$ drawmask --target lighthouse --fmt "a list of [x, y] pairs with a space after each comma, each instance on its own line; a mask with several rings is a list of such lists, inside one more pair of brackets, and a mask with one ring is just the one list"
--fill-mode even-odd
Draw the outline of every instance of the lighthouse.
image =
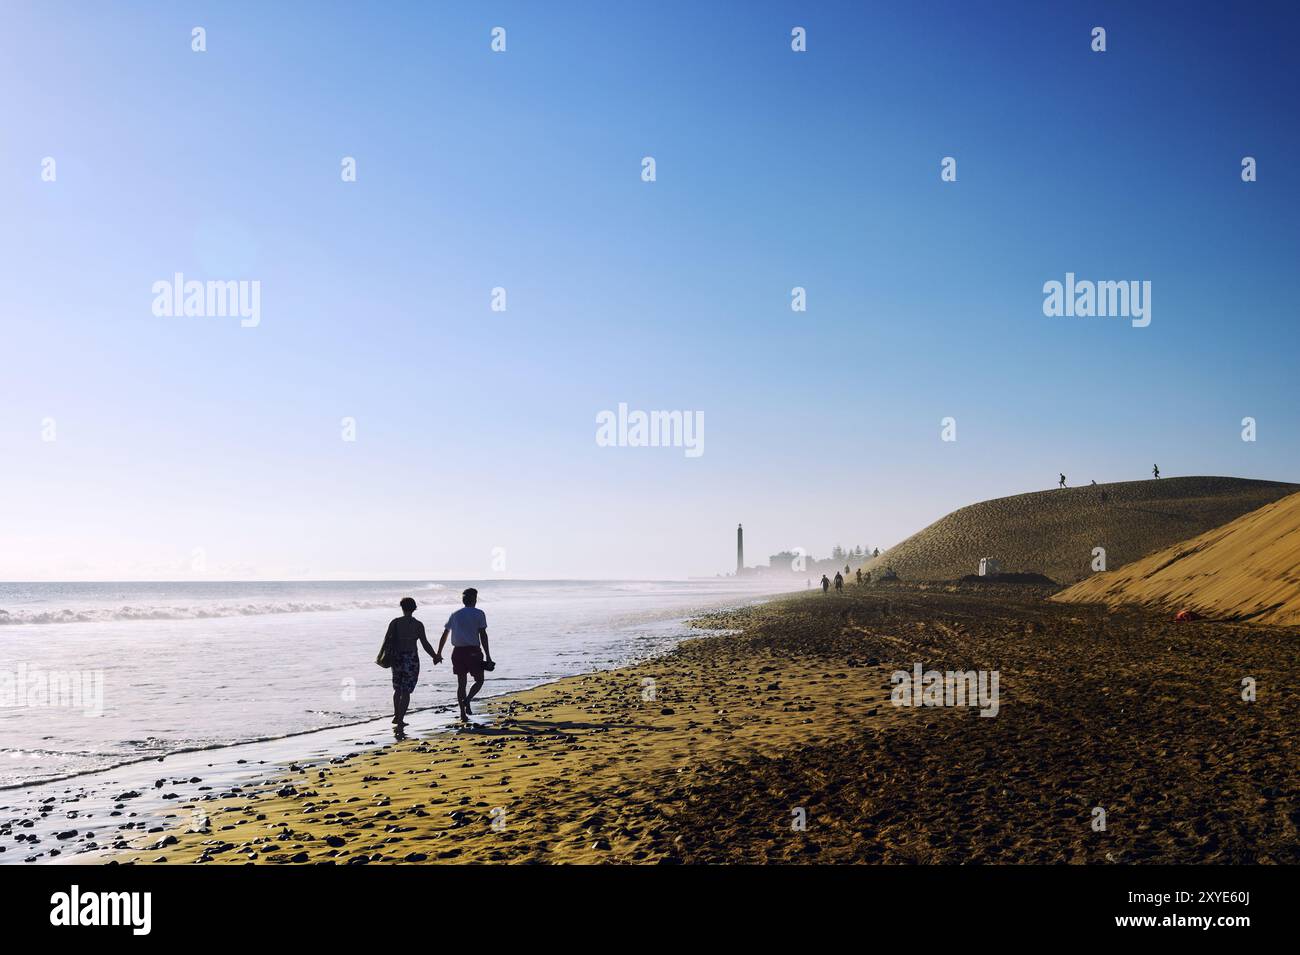
[[737, 555], [736, 572], [737, 576], [741, 575], [744, 569], [743, 546], [743, 525], [738, 524], [737, 533]]

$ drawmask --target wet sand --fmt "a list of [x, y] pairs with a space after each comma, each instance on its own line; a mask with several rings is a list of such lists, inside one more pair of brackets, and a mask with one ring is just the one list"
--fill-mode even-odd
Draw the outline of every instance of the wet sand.
[[[113, 857], [122, 862], [290, 863], [493, 862], [660, 863], [733, 862], [989, 863], [1300, 862], [1300, 809], [1294, 753], [1300, 633], [1292, 629], [1174, 622], [1146, 612], [1054, 604], [1032, 588], [898, 585], [850, 586], [843, 596], [810, 594], [701, 618], [701, 626], [739, 630], [688, 641], [660, 659], [617, 670], [580, 676], [486, 703], [491, 722], [463, 732], [437, 733], [295, 771], [235, 798], [178, 805], [174, 826]], [[1000, 710], [992, 719], [969, 707], [896, 707], [890, 703], [890, 673], [919, 663], [927, 669], [1000, 671]], [[1256, 680], [1257, 702], [1241, 700], [1242, 678]], [[1105, 810], [1106, 830], [1096, 830], [1097, 807]]]

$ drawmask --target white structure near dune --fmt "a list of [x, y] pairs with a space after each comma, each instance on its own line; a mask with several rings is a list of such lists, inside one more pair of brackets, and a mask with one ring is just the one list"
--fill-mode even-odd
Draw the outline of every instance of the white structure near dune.
[[992, 576], [1000, 573], [1001, 567], [1000, 562], [993, 558], [980, 558], [978, 573], [979, 576]]

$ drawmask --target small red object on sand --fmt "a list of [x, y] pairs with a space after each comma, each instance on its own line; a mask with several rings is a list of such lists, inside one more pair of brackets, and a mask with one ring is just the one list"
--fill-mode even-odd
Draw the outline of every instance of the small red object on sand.
[[1176, 622], [1188, 622], [1202, 619], [1201, 615], [1192, 610], [1185, 609], [1179, 611], [1174, 618]]

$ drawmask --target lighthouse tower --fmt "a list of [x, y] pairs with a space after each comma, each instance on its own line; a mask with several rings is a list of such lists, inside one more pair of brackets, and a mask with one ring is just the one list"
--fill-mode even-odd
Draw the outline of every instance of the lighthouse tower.
[[736, 572], [737, 576], [741, 575], [744, 569], [743, 546], [743, 525], [738, 524], [737, 533], [737, 557]]

